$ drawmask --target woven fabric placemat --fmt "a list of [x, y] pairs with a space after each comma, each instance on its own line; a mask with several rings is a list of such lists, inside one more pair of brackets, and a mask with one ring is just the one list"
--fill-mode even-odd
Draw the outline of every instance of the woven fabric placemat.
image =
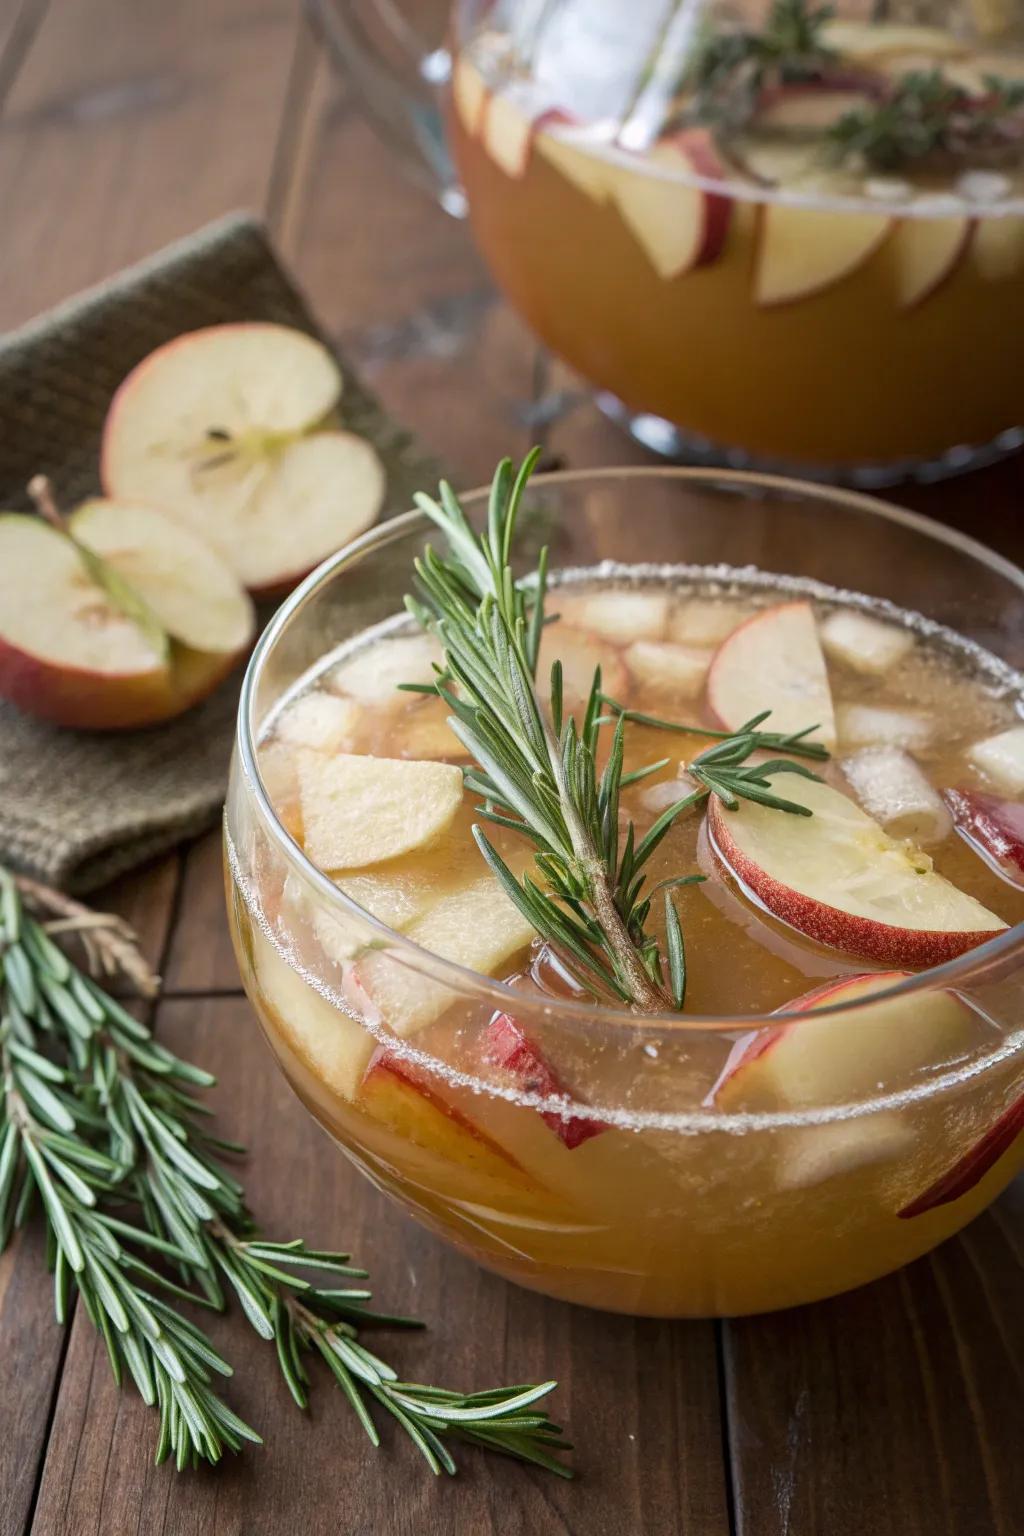
[[[26, 482], [37, 472], [47, 472], [64, 507], [98, 491], [98, 452], [102, 425], [112, 394], [127, 372], [154, 348], [185, 331], [220, 322], [260, 318], [296, 326], [324, 340], [302, 298], [277, 261], [260, 224], [249, 215], [234, 215], [215, 223], [0, 341], [0, 507], [27, 510]], [[205, 702], [169, 724], [133, 732], [93, 733], [52, 728], [0, 702], [0, 860], [72, 892], [85, 892], [214, 824], [223, 801], [242, 669]], [[343, 424], [373, 442], [388, 475], [384, 516], [407, 509], [413, 491], [436, 482], [440, 468], [381, 408], [341, 356], [345, 384], [341, 405]]]

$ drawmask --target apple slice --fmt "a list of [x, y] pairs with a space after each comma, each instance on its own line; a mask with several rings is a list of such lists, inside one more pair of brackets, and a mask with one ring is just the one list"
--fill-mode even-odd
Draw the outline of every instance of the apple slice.
[[1019, 889], [1024, 888], [1024, 805], [974, 790], [959, 788], [944, 790], [944, 798], [960, 836], [987, 860], [1002, 876]]
[[255, 614], [251, 600], [232, 571], [203, 538], [147, 507], [97, 498], [83, 504], [69, 517], [68, 528], [74, 538], [98, 555], [129, 583], [170, 637], [197, 652], [222, 654], [230, 667], [251, 643], [255, 627]]
[[[406, 930], [406, 937], [424, 949], [480, 975], [493, 975], [529, 945], [536, 932], [506, 895], [490, 871], [485, 869], [479, 877], [448, 893]], [[446, 985], [425, 976], [380, 950], [360, 958], [355, 967], [355, 978], [379, 1016], [395, 1034], [408, 1038], [440, 1017], [456, 999], [456, 993]], [[506, 861], [517, 875], [533, 860], [528, 849], [506, 853]]]
[[840, 704], [836, 710], [836, 725], [839, 742], [845, 748], [858, 748], [872, 746], [887, 746], [900, 747], [909, 751], [924, 751], [931, 745], [935, 734], [935, 722], [931, 717], [919, 711], [882, 705]]
[[887, 250], [892, 263], [896, 302], [903, 310], [923, 303], [951, 276], [968, 249], [974, 224], [968, 216], [950, 217], [910, 217], [898, 221]]
[[962, 1054], [970, 1042], [975, 1016], [963, 1001], [950, 992], [913, 993], [870, 1003], [871, 997], [896, 987], [909, 973], [899, 971], [838, 978], [786, 1004], [784, 1012], [802, 1014], [849, 1005], [852, 1011], [771, 1025], [748, 1033], [737, 1041], [708, 1100], [722, 1109], [815, 1108], [844, 1105], [906, 1083], [908, 1076], [941, 1065]]
[[968, 761], [977, 769], [999, 790], [1011, 794], [1024, 794], [1024, 726], [1016, 726], [976, 743], [968, 751]]
[[371, 1060], [358, 1094], [358, 1106], [402, 1140], [433, 1154], [464, 1172], [533, 1191], [539, 1186], [515, 1158], [456, 1107], [438, 1093], [425, 1070], [381, 1047]]
[[624, 657], [631, 674], [641, 689], [671, 699], [693, 700], [701, 693], [710, 665], [713, 651], [669, 642], [641, 640], [626, 648]]
[[860, 804], [893, 838], [910, 840], [920, 846], [929, 846], [945, 840], [953, 830], [952, 818], [944, 801], [913, 759], [901, 749], [888, 747], [870, 747], [844, 760], [841, 767]]
[[564, 115], [550, 114], [538, 129], [535, 145], [537, 153], [568, 181], [593, 202], [601, 206], [609, 201], [620, 170], [602, 151], [608, 148], [608, 135], [601, 124], [582, 124], [569, 121]]
[[1014, 1145], [1024, 1130], [1024, 1094], [1019, 1094], [976, 1143], [926, 1189], [897, 1213], [901, 1219], [911, 1219], [957, 1200], [976, 1186]]
[[786, 778], [781, 788], [786, 798], [805, 806], [812, 814], [805, 817], [742, 800], [736, 811], [727, 811], [716, 797], [709, 803], [708, 826], [713, 848], [724, 865], [770, 913], [821, 944], [886, 965], [930, 967], [955, 957], [1005, 931], [1006, 923], [933, 870], [929, 856], [891, 837], [851, 799], [822, 782], [793, 775]]
[[984, 214], [978, 218], [971, 247], [971, 259], [982, 277], [988, 282], [1011, 281], [1024, 269], [1024, 216]]
[[783, 1152], [775, 1169], [775, 1182], [783, 1189], [801, 1189], [817, 1187], [831, 1179], [842, 1177], [864, 1167], [895, 1162], [910, 1153], [916, 1140], [914, 1128], [907, 1117], [895, 1112], [873, 1112], [855, 1118], [808, 1126], [786, 1135]]
[[766, 307], [805, 299], [831, 287], [856, 271], [878, 251], [894, 225], [890, 215], [867, 212], [833, 212], [778, 203], [762, 206], [754, 282], [756, 303]]
[[787, 733], [815, 727], [811, 739], [832, 747], [836, 736], [831, 693], [811, 603], [797, 600], [761, 610], [735, 630], [722, 644], [712, 661], [708, 676], [707, 694], [710, 707], [725, 729], [734, 730], [768, 707], [772, 711], [764, 729]]
[[276, 1030], [295, 1053], [326, 1086], [349, 1102], [356, 1098], [368, 1064], [379, 1044], [363, 1024], [332, 1004], [312, 987], [285, 959], [262, 933], [252, 930], [252, 958], [257, 990], [264, 1000]]
[[948, 32], [931, 26], [908, 23], [879, 23], [837, 19], [826, 21], [822, 29], [823, 46], [843, 57], [859, 61], [883, 60], [892, 55], [910, 54], [937, 61], [966, 56], [970, 51], [970, 45]]
[[332, 356], [318, 341], [296, 330], [270, 323], [248, 322], [210, 327], [187, 334], [157, 349], [131, 372], [115, 394], [104, 427], [100, 473], [109, 497], [146, 503], [166, 512], [212, 544], [246, 587], [262, 596], [285, 591], [318, 562], [374, 522], [383, 500], [384, 475], [375, 451], [365, 440], [343, 431], [316, 431], [338, 402], [343, 382]]
[[700, 646], [717, 646], [757, 611], [752, 604], [728, 598], [692, 598], [683, 601], [669, 616], [668, 638], [679, 643]]
[[820, 628], [821, 642], [827, 656], [856, 672], [869, 676], [881, 676], [888, 672], [914, 648], [914, 636], [906, 630], [850, 610], [836, 610], [825, 619]]
[[685, 181], [681, 177], [696, 175], [723, 183], [729, 178], [708, 130], [693, 127], [663, 140], [633, 169], [622, 169], [615, 179], [613, 197], [625, 221], [647, 255], [660, 278], [669, 281], [697, 267], [713, 262], [719, 256], [728, 235], [732, 210], [731, 197]]
[[274, 740], [294, 746], [329, 753], [351, 751], [357, 735], [363, 712], [355, 702], [317, 690], [301, 695], [287, 706], [274, 722]]
[[434, 637], [424, 633], [383, 637], [364, 646], [332, 668], [328, 680], [332, 688], [365, 704], [403, 707], [409, 703], [409, 695], [400, 691], [400, 685], [407, 683], [430, 685], [436, 681], [435, 667], [443, 666], [443, 650]]
[[299, 759], [298, 769], [305, 852], [323, 870], [355, 869], [432, 845], [451, 824], [464, 798], [462, 770], [455, 765], [356, 755], [303, 752]]
[[576, 1113], [575, 1109], [578, 1104], [536, 1046], [532, 1043], [519, 1024], [508, 1013], [498, 1012], [493, 1016], [484, 1033], [483, 1050], [487, 1062], [505, 1072], [514, 1086], [521, 1091], [546, 1097], [558, 1095], [566, 1099], [565, 1115], [552, 1111], [541, 1111], [541, 1118], [568, 1150], [573, 1150], [610, 1127], [605, 1122]]

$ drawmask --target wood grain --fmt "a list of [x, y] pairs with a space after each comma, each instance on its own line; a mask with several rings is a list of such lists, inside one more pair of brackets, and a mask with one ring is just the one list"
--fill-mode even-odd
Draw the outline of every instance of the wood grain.
[[432, 1478], [409, 1443], [382, 1424], [384, 1447], [372, 1453], [340, 1394], [324, 1382], [315, 1394], [310, 1423], [294, 1408], [279, 1377], [272, 1349], [256, 1339], [240, 1316], [214, 1320], [209, 1331], [238, 1369], [227, 1390], [233, 1406], [266, 1434], [267, 1444], [208, 1472], [179, 1476], [170, 1468], [150, 1467], [155, 1420], [132, 1391], [116, 1392], [102, 1350], [83, 1314], [75, 1320], [33, 1531], [120, 1536], [122, 1532], [165, 1530], [197, 1536], [267, 1536], [284, 1530], [405, 1536], [450, 1532], [619, 1536], [627, 1529], [723, 1536], [728, 1532], [713, 1335], [709, 1326], [655, 1323], [612, 1317], [547, 1301], [489, 1276], [408, 1221], [346, 1163], [286, 1087], [244, 999], [167, 1002], [158, 1013], [161, 1038], [222, 1076], [217, 1094], [227, 1132], [251, 1145], [246, 1182], [269, 1231], [349, 1247], [369, 1267], [380, 1303], [421, 1313], [431, 1325], [423, 1334], [379, 1337], [385, 1354], [413, 1378], [476, 1386], [554, 1375], [561, 1381], [555, 1409], [579, 1440], [580, 1481], [569, 1485], [466, 1450], [457, 1482]]

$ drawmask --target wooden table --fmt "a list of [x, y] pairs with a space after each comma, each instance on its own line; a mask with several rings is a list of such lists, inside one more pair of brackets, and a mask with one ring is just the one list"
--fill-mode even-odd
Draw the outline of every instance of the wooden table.
[[[227, 1128], [253, 1147], [248, 1179], [253, 1202], [271, 1231], [351, 1248], [370, 1269], [380, 1300], [428, 1318], [430, 1331], [392, 1346], [406, 1374], [468, 1386], [558, 1377], [557, 1413], [576, 1437], [579, 1481], [567, 1485], [467, 1451], [458, 1480], [432, 1480], [407, 1442], [384, 1429], [384, 1449], [372, 1454], [339, 1394], [323, 1384], [307, 1423], [291, 1404], [270, 1352], [237, 1317], [214, 1321], [214, 1339], [241, 1366], [228, 1395], [268, 1442], [215, 1470], [182, 1476], [152, 1465], [154, 1420], [132, 1391], [114, 1390], [103, 1352], [80, 1308], [65, 1336], [53, 1323], [49, 1288], [32, 1231], [0, 1264], [0, 1532], [253, 1536], [288, 1531], [350, 1536], [502, 1532], [711, 1536], [1019, 1536], [1024, 1530], [1024, 1187], [1013, 1189], [961, 1237], [894, 1277], [838, 1300], [779, 1316], [723, 1324], [632, 1321], [568, 1308], [515, 1289], [479, 1271], [412, 1225], [344, 1165], [285, 1087], [258, 1035], [240, 987], [223, 920], [218, 841], [213, 834], [100, 896], [135, 922], [166, 981], [156, 1025], [169, 1043], [222, 1075], [216, 1098]], [[529, 405], [573, 383], [547, 359], [490, 286], [465, 231], [410, 187], [339, 89], [291, 0], [0, 0], [0, 326], [12, 325], [234, 205], [260, 208], [327, 327], [342, 340], [387, 404], [470, 483], [486, 477], [498, 456], [525, 448]], [[957, 523], [1020, 558], [1021, 461], [900, 499]], [[546, 450], [576, 466], [639, 459], [640, 453], [583, 404], [545, 431]]]

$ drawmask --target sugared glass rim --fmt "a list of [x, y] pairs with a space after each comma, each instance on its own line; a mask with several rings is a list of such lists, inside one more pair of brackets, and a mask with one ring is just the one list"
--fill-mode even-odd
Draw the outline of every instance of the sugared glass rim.
[[[277, 816], [260, 774], [253, 717], [256, 690], [264, 666], [280, 637], [333, 576], [372, 551], [404, 537], [418, 525], [429, 526], [425, 514], [415, 509], [375, 525], [322, 562], [284, 601], [260, 636], [247, 666], [241, 690], [236, 729], [237, 750], [249, 793], [285, 861], [298, 868], [326, 905], [357, 920], [387, 943], [387, 949], [420, 973], [502, 1011], [527, 1007], [551, 1017], [663, 1035], [668, 1031], [744, 1032], [806, 1018], [806, 1014], [787, 1010], [741, 1015], [637, 1014], [599, 1002], [529, 996], [502, 981], [487, 977], [430, 952], [370, 914], [313, 864]], [[1014, 585], [1024, 598], [1024, 571], [977, 540], [923, 516], [862, 493], [779, 476], [728, 470], [658, 466], [624, 466], [554, 472], [532, 476], [531, 487], [542, 488], [628, 480], [659, 480], [717, 487], [755, 488], [843, 506], [879, 517], [945, 544], [989, 568]], [[867, 999], [836, 1003], [815, 1011], [819, 1017], [848, 1013], [920, 991], [962, 988], [971, 978], [1024, 949], [1024, 922], [957, 958], [911, 975]], [[467, 508], [487, 498], [488, 486], [459, 494]]]

